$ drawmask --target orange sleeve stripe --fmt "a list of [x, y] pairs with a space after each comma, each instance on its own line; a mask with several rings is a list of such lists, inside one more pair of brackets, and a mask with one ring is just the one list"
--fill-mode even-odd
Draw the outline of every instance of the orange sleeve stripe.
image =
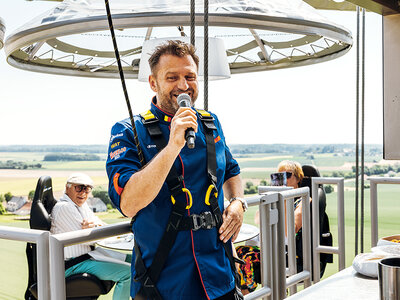
[[222, 139], [220, 138], [222, 137], [218, 136], [214, 139], [215, 143], [216, 143], [220, 141]]
[[119, 196], [120, 194], [121, 196], [123, 189], [124, 188], [119, 187], [118, 183], [118, 179], [120, 175], [119, 173], [116, 173], [113, 178], [113, 182], [114, 188]]

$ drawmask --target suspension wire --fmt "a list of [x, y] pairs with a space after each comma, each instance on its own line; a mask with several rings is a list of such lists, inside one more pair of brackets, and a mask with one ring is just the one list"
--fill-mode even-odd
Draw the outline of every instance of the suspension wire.
[[208, 8], [209, 4], [208, 0], [204, 0], [204, 69], [204, 110], [208, 110], [208, 52], [209, 48], [208, 41]]
[[359, 152], [359, 96], [360, 98], [359, 91], [359, 80], [360, 74], [359, 59], [359, 50], [360, 28], [360, 8], [361, 7], [357, 6], [357, 23], [356, 46], [356, 134], [355, 157], [355, 161], [356, 165], [355, 170], [355, 256], [358, 255], [358, 235], [359, 227], [358, 229], [359, 222], [358, 218], [359, 216], [358, 211], [359, 213]]
[[134, 136], [134, 141], [137, 148], [138, 154], [139, 159], [142, 166], [144, 166], [144, 158], [143, 153], [141, 149], [135, 124], [130, 103], [123, 72], [122, 65], [120, 60], [120, 56], [114, 31], [111, 13], [109, 4], [109, 0], [105, 0], [105, 4], [107, 13], [107, 17], [109, 25], [110, 32], [112, 37], [113, 47], [114, 45], [115, 56], [117, 61], [119, 73], [123, 90], [128, 110], [131, 123]]
[[190, 41], [193, 46], [195, 46], [195, 0], [191, 0], [190, 3]]
[[360, 243], [361, 253], [365, 252], [364, 251], [364, 159], [365, 153], [364, 149], [365, 141], [364, 143], [365, 128], [364, 123], [365, 125], [365, 8], [362, 9], [362, 41], [361, 52], [362, 50], [361, 57], [361, 227], [360, 236], [361, 238]]

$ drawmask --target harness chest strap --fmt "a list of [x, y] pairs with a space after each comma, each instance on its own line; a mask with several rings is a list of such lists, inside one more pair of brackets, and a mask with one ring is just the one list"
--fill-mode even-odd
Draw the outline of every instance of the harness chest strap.
[[[210, 187], [212, 187], [216, 190], [217, 175], [216, 170], [217, 166], [216, 159], [216, 153], [213, 132], [216, 129], [213, 116], [209, 113], [202, 110], [198, 110], [200, 115], [200, 119], [205, 127], [205, 131], [207, 152], [207, 171], [210, 182]], [[240, 277], [237, 271], [235, 264], [235, 260], [233, 256], [232, 247], [229, 241], [225, 243], [221, 241], [224, 248], [226, 254], [229, 260], [231, 268], [235, 278], [235, 299], [244, 299], [240, 289], [241, 284]], [[216, 225], [218, 231], [223, 222], [222, 213], [218, 204], [217, 197], [217, 190], [216, 193], [211, 192], [208, 201], [211, 208], [211, 212], [216, 220]]]

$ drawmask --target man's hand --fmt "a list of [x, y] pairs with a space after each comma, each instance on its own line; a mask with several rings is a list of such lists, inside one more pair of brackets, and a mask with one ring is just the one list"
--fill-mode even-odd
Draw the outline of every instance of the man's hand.
[[93, 221], [89, 221], [86, 219], [84, 219], [81, 224], [83, 230], [84, 229], [91, 228], [95, 227], [95, 225]]
[[240, 200], [235, 200], [223, 211], [223, 223], [220, 228], [219, 232], [221, 240], [225, 243], [232, 237], [232, 242], [235, 241], [239, 233], [243, 220], [243, 213], [244, 213], [242, 204]]
[[186, 129], [191, 128], [196, 132], [198, 127], [196, 114], [194, 110], [190, 108], [180, 108], [176, 113], [171, 122], [171, 130], [170, 135], [169, 144], [176, 146], [179, 150], [184, 147], [186, 142], [185, 137], [185, 133]]

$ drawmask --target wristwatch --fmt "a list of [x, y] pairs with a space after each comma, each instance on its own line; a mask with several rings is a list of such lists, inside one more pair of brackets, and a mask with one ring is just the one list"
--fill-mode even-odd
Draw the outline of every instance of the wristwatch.
[[244, 198], [240, 197], [234, 197], [230, 199], [229, 202], [231, 203], [236, 200], [239, 200], [242, 204], [243, 211], [246, 212], [248, 210], [248, 206], [247, 202]]

